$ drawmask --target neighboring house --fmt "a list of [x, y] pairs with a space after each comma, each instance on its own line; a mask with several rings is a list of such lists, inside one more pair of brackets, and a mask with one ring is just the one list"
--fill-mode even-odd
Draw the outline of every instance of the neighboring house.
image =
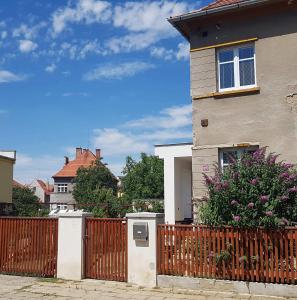
[[169, 22], [190, 42], [191, 91], [193, 110], [193, 144], [183, 145], [165, 145], [156, 147], [155, 153], [164, 159], [165, 171], [165, 222], [173, 223], [180, 221], [192, 214], [190, 199], [191, 193], [194, 203], [200, 204], [206, 192], [202, 173], [211, 173], [214, 161], [223, 169], [228, 163], [228, 152], [239, 158], [243, 153], [253, 151], [259, 147], [268, 146], [268, 151], [280, 153], [282, 160], [297, 163], [297, 1], [271, 0], [219, 0], [199, 10], [169, 18]]
[[96, 156], [88, 149], [76, 148], [76, 155], [74, 160], [70, 161], [68, 157], [65, 157], [65, 163], [62, 169], [57, 173], [53, 176], [54, 182], [54, 190], [51, 194], [50, 199], [51, 209], [60, 209], [73, 208], [76, 203], [72, 195], [73, 187], [73, 180], [77, 174], [77, 170], [81, 167], [88, 167], [92, 165], [96, 160], [101, 158], [100, 153], [100, 149], [96, 149]]
[[34, 193], [38, 198], [40, 203], [46, 205], [44, 206], [49, 207], [50, 201], [50, 194], [54, 191], [54, 187], [47, 182], [46, 183], [39, 179], [35, 179], [29, 186], [29, 187]]
[[22, 184], [15, 180], [13, 180], [12, 186], [14, 187], [12, 188], [18, 188], [16, 187], [21, 188], [22, 188], [26, 186]]
[[0, 149], [0, 215], [5, 214], [11, 205], [12, 201], [12, 197], [13, 177], [13, 167], [15, 163], [16, 159], [16, 152], [14, 151], [1, 151]]

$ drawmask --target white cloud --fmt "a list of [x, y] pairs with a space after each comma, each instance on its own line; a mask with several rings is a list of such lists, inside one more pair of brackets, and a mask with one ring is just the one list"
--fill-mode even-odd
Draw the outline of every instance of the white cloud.
[[184, 43], [179, 43], [178, 46], [178, 50], [176, 54], [176, 58], [179, 60], [183, 60], [184, 58], [184, 60], [189, 59], [189, 56], [190, 46], [188, 42], [182, 42]]
[[50, 180], [53, 175], [63, 166], [63, 157], [55, 157], [51, 155], [32, 156], [25, 154], [21, 153], [17, 153], [16, 163], [14, 169], [14, 178], [22, 183], [30, 184], [35, 178], [46, 180]]
[[102, 22], [106, 22], [110, 19], [111, 15], [111, 5], [108, 1], [92, 0], [79, 0], [75, 6], [71, 7], [70, 4], [64, 8], [56, 10], [52, 16], [53, 22], [53, 34], [56, 35], [60, 33], [67, 28], [67, 23], [78, 23], [82, 22], [86, 24], [91, 24], [96, 22], [98, 23]]
[[88, 41], [82, 45], [81, 49], [78, 50], [77, 59], [84, 59], [89, 54], [99, 54], [103, 55], [107, 54], [106, 50], [103, 49], [99, 42], [96, 39], [92, 41]]
[[190, 9], [189, 5], [185, 2], [165, 1], [154, 1], [150, 2], [146, 1], [140, 2], [127, 2], [122, 5], [118, 5], [114, 8], [115, 14], [114, 12], [113, 25], [116, 27], [120, 27], [126, 29], [129, 33], [122, 36], [114, 37], [107, 41], [106, 40], [105, 46], [114, 53], [134, 51], [144, 49], [154, 44], [163, 39], [173, 37], [177, 35], [177, 31], [166, 21], [169, 16], [180, 14]]
[[186, 2], [166, 1], [145, 1], [133, 2], [131, 1], [115, 7], [115, 12], [114, 16], [113, 23], [115, 27], [123, 27], [132, 32], [137, 32], [154, 31], [160, 33], [166, 34], [168, 36], [174, 36], [176, 33], [170, 24], [166, 20], [169, 16], [176, 15], [180, 14], [188, 10], [188, 5]]
[[52, 17], [53, 37], [65, 30], [70, 28], [67, 26], [71, 23], [79, 23], [88, 24], [97, 23], [101, 24], [105, 23], [112, 24], [113, 27], [124, 30], [122, 35], [115, 36], [104, 41], [100, 44], [97, 40], [90, 41], [82, 47], [75, 45], [69, 46], [70, 56], [71, 60], [75, 57], [79, 59], [85, 58], [88, 53], [104, 55], [111, 53], [130, 52], [144, 49], [155, 44], [160, 40], [170, 38], [178, 35], [177, 31], [168, 23], [167, 18], [171, 16], [183, 13], [194, 8], [185, 1], [170, 1], [166, 0], [152, 1], [128, 1], [121, 4], [112, 4], [111, 2], [98, 0], [78, 0], [75, 5], [71, 1], [66, 7], [58, 9], [53, 13]]
[[19, 50], [24, 53], [28, 53], [35, 50], [38, 46], [38, 45], [30, 40], [20, 40], [19, 43]]
[[40, 30], [46, 26], [47, 26], [47, 23], [45, 22], [41, 22], [31, 27], [27, 26], [29, 25], [23, 24], [13, 30], [12, 35], [14, 37], [24, 37], [24, 39], [29, 40], [33, 39], [37, 37]]
[[102, 129], [94, 130], [93, 145], [97, 146], [103, 150], [106, 156], [112, 156], [121, 154], [125, 155], [129, 153], [145, 152], [150, 150], [150, 146], [148, 142], [144, 142], [137, 139], [137, 137], [130, 133], [121, 132], [116, 128], [106, 128]]
[[151, 56], [159, 59], [170, 60], [176, 59], [179, 60], [185, 60], [189, 59], [189, 54], [190, 48], [189, 43], [185, 42], [183, 42], [178, 44], [177, 50], [169, 49], [163, 48], [165, 47], [152, 47], [150, 51]]
[[152, 47], [150, 52], [151, 56], [155, 57], [156, 58], [167, 60], [171, 60], [175, 57], [174, 52], [172, 49], [166, 49], [163, 47]]
[[0, 70], [0, 83], [4, 83], [20, 81], [24, 80], [26, 77], [22, 75], [18, 75], [6, 70]]
[[62, 73], [62, 76], [63, 74], [66, 78], [67, 77], [71, 75], [71, 72], [69, 71], [64, 71], [60, 73]]
[[71, 97], [80, 96], [85, 97], [89, 96], [89, 94], [85, 92], [65, 92], [67, 93], [63, 93], [62, 96], [65, 97]]
[[108, 79], [121, 79], [125, 77], [129, 77], [133, 76], [138, 73], [150, 69], [154, 68], [154, 65], [153, 65], [149, 63], [138, 61], [134, 61], [136, 62], [129, 62], [118, 64], [109, 64], [98, 67], [86, 73], [83, 77], [84, 80], [88, 80], [89, 81], [93, 80]]
[[5, 30], [1, 32], [1, 39], [5, 39], [6, 38], [8, 34], [7, 31], [6, 32]]
[[141, 119], [132, 120], [121, 126], [110, 128], [97, 129], [95, 130], [91, 141], [95, 148], [101, 148], [104, 156], [111, 158], [118, 157], [124, 158], [124, 156], [136, 154], [142, 152], [148, 152], [152, 153], [154, 144], [170, 142], [174, 142], [187, 139], [188, 140], [192, 140], [191, 119], [191, 105], [180, 106], [170, 107], [163, 110], [155, 116], [147, 116]]
[[146, 48], [158, 41], [159, 39], [156, 34], [157, 33], [151, 32], [145, 32], [143, 33], [133, 33], [129, 34], [119, 37], [114, 37], [110, 39], [105, 42], [105, 47], [112, 53], [128, 52], [141, 50]]
[[[153, 153], [153, 144], [178, 142], [183, 141], [191, 141], [192, 137], [192, 132], [189, 120], [191, 113], [191, 105], [169, 107], [164, 109], [154, 116], [147, 116], [141, 119], [132, 120], [123, 126], [108, 128], [97, 129], [93, 130], [91, 141], [91, 145], [92, 149], [98, 148], [102, 149], [102, 154], [109, 167], [116, 175], [120, 175], [127, 155], [138, 156], [140, 152]], [[63, 156], [56, 157], [52, 155], [42, 155], [32, 156], [22, 153], [17, 153], [17, 158], [15, 168], [15, 179], [23, 183], [29, 183], [38, 178], [45, 180], [49, 179], [62, 167], [64, 162]], [[75, 147], [63, 147], [62, 151], [73, 157], [75, 152]], [[172, 122], [172, 126], [164, 124], [166, 118], [168, 122]], [[128, 123], [132, 127], [126, 127]], [[149, 124], [150, 119], [153, 123]], [[174, 124], [175, 117], [177, 120]]]
[[56, 66], [53, 62], [53, 64], [46, 66], [45, 71], [49, 73], [53, 73], [56, 69]]
[[125, 124], [124, 123], [124, 127], [139, 128], [164, 128], [168, 129], [173, 128], [178, 128], [188, 126], [192, 124], [192, 109], [191, 105], [183, 105], [185, 106], [172, 107], [162, 110], [158, 116], [147, 116], [143, 118], [130, 121]]

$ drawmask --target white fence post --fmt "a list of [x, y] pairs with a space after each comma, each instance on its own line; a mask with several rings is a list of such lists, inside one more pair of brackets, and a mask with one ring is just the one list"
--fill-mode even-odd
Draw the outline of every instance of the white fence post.
[[85, 218], [93, 215], [90, 213], [78, 211], [74, 211], [59, 215], [58, 226], [58, 246], [57, 269], [57, 277], [60, 278], [70, 280], [81, 280], [84, 276], [84, 245], [85, 223]]
[[[164, 224], [164, 214], [160, 213], [151, 213], [144, 212], [140, 213], [130, 213], [126, 215], [128, 223], [128, 282], [134, 284], [150, 287], [155, 287], [157, 284], [157, 224]], [[143, 239], [146, 237], [146, 230], [147, 232], [147, 239]]]

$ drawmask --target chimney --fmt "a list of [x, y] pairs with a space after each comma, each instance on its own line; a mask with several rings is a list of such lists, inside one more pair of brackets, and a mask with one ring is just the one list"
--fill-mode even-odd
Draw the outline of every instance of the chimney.
[[76, 160], [82, 153], [82, 148], [76, 148]]
[[69, 161], [69, 159], [66, 155], [64, 158], [65, 158], [65, 165], [68, 165]]
[[96, 158], [99, 159], [101, 158], [101, 149], [96, 149]]

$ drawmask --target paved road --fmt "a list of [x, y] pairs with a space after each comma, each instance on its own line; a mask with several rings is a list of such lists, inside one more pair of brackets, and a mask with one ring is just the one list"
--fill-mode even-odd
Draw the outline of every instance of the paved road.
[[274, 300], [283, 300], [286, 298], [256, 296], [252, 297], [245, 295], [237, 295], [229, 293], [220, 293], [209, 291], [174, 290], [166, 289], [151, 289], [134, 286], [124, 283], [90, 280], [85, 280], [78, 282], [57, 280], [53, 279], [41, 279], [35, 278], [0, 275], [0, 299], [41, 299], [48, 300], [84, 299], [88, 300], [92, 299], [109, 300], [135, 300], [178, 300], [182, 299], [203, 300], [218, 300], [222, 299], [227, 300], [235, 299]]

